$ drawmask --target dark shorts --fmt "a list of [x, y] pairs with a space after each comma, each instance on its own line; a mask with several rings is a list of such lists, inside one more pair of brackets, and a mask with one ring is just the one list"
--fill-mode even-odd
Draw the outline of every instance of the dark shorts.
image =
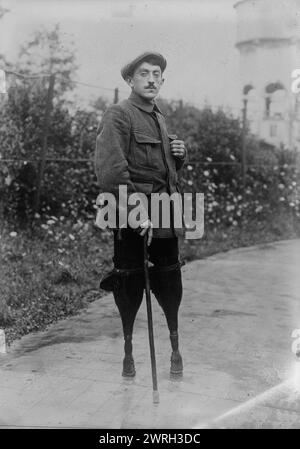
[[[115, 268], [122, 269], [143, 268], [143, 262], [144, 258], [143, 251], [143, 238], [136, 232], [130, 229], [123, 229], [121, 232], [121, 239], [118, 238], [118, 232], [114, 232], [114, 255], [113, 259]], [[179, 262], [178, 237], [174, 237], [172, 238], [153, 238], [151, 243], [148, 249], [149, 259], [154, 265], [163, 267], [175, 264]]]
[[[119, 238], [120, 233], [114, 230], [114, 253], [113, 260], [115, 268], [101, 278], [100, 284], [100, 288], [107, 291], [113, 291], [120, 277], [133, 275], [135, 272], [140, 274], [144, 272], [144, 238], [131, 229], [123, 229], [121, 233], [121, 238]], [[184, 263], [179, 260], [178, 240], [177, 236], [172, 238], [153, 238], [151, 244], [148, 248], [148, 254], [150, 262], [155, 266], [150, 268], [150, 278], [156, 268], [160, 271], [169, 271], [178, 270]]]

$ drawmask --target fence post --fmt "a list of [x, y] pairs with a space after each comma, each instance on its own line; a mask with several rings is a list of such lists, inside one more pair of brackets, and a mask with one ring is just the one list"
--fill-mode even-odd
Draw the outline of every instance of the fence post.
[[247, 101], [248, 101], [245, 97], [243, 100], [243, 106], [242, 127], [242, 156], [241, 160], [242, 166], [242, 173], [243, 193], [244, 193], [246, 182], [247, 163], [246, 156], [246, 137], [247, 117]]
[[46, 106], [43, 126], [42, 135], [42, 143], [41, 156], [39, 166], [38, 178], [37, 181], [36, 192], [34, 208], [35, 212], [37, 212], [39, 208], [40, 202], [41, 190], [44, 174], [46, 161], [47, 151], [47, 147], [49, 130], [50, 118], [50, 114], [52, 107], [53, 96], [54, 92], [55, 76], [53, 73], [49, 78], [49, 83], [47, 95]]
[[119, 99], [119, 91], [118, 87], [114, 89], [114, 104], [118, 103]]

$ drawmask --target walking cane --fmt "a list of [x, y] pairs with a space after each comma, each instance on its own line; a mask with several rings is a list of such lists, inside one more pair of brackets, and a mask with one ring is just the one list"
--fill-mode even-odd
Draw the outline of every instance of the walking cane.
[[148, 262], [148, 256], [147, 245], [148, 233], [146, 232], [144, 239], [144, 271], [145, 283], [146, 301], [147, 309], [148, 329], [150, 349], [151, 365], [152, 373], [153, 395], [153, 403], [155, 404], [159, 403], [159, 394], [157, 384], [157, 378], [156, 363], [154, 341], [153, 329], [152, 310], [151, 306], [150, 283]]

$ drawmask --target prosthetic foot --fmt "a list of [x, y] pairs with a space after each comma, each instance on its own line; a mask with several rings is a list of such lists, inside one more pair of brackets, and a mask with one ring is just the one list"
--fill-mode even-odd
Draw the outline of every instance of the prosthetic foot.
[[132, 356], [126, 355], [125, 356], [123, 360], [123, 367], [122, 376], [125, 377], [130, 378], [134, 377], [136, 373], [134, 364], [134, 360]]
[[171, 360], [170, 374], [171, 378], [181, 378], [183, 375], [183, 363], [181, 355], [178, 349], [178, 333], [174, 331], [170, 333], [170, 337], [172, 349]]
[[171, 361], [170, 376], [173, 378], [179, 378], [183, 376], [183, 363], [181, 355], [179, 351], [173, 351], [171, 357]]
[[125, 342], [124, 346], [125, 356], [123, 360], [123, 367], [122, 376], [127, 378], [131, 378], [135, 376], [136, 372], [135, 369], [134, 360], [132, 354], [132, 335], [126, 335], [124, 338]]

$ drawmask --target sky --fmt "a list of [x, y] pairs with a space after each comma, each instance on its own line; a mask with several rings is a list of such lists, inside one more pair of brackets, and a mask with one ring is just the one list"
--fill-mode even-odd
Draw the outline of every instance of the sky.
[[[145, 50], [159, 51], [167, 58], [167, 68], [164, 74], [165, 82], [160, 95], [169, 99], [182, 100], [200, 106], [206, 102], [214, 106], [226, 106], [240, 110], [241, 102], [238, 85], [239, 81], [239, 58], [238, 51], [235, 47], [236, 33], [236, 12], [233, 6], [236, 0], [110, 0], [0, 0], [0, 4], [11, 10], [0, 20], [0, 53], [4, 53], [10, 61], [15, 62], [20, 45], [27, 41], [35, 30], [43, 27], [50, 28], [59, 21], [66, 42], [73, 39], [79, 68], [75, 80], [90, 84], [110, 88], [118, 87], [121, 92], [120, 97], [127, 97], [130, 90], [121, 77], [120, 70], [123, 65]], [[105, 90], [80, 86], [77, 91], [78, 101], [87, 102], [101, 95], [113, 97], [113, 93]]]

